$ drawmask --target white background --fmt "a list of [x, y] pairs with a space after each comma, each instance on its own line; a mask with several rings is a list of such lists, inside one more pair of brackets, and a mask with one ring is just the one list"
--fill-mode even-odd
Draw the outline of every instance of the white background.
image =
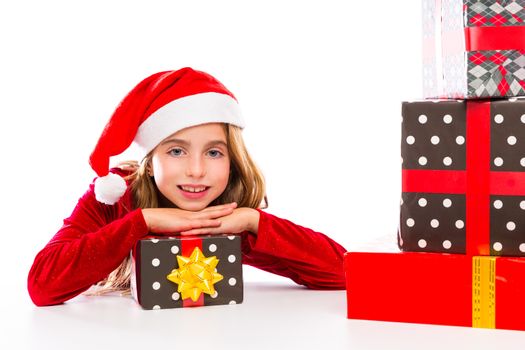
[[[111, 113], [127, 92], [143, 78], [155, 72], [189, 66], [212, 74], [225, 84], [238, 98], [248, 124], [243, 134], [249, 150], [262, 169], [268, 182], [269, 212], [327, 234], [350, 250], [383, 235], [395, 243], [400, 189], [400, 123], [401, 101], [421, 98], [421, 4], [418, 0], [403, 1], [377, 0], [372, 2], [267, 0], [258, 2], [225, 0], [189, 1], [19, 1], [2, 2], [0, 6], [0, 137], [2, 157], [1, 185], [2, 251], [0, 255], [0, 292], [30, 305], [25, 286], [27, 273], [35, 255], [55, 233], [95, 175], [88, 163], [88, 157]], [[247, 279], [272, 279], [270, 275], [248, 270]], [[9, 298], [0, 298], [2, 304], [10, 303]]]
[[144, 77], [158, 71], [189, 66], [212, 73], [236, 94], [247, 121], [244, 137], [249, 150], [262, 169], [268, 182], [269, 212], [327, 234], [348, 248], [377, 236], [389, 235], [395, 240], [400, 189], [400, 113], [402, 100], [421, 98], [421, 57], [420, 2], [415, 0], [400, 2], [380, 0], [366, 6], [339, 1], [263, 1], [92, 1], [83, 3], [66, 1], [21, 1], [0, 5], [1, 60], [0, 72], [2, 179], [2, 222], [6, 251], [0, 256], [3, 262], [17, 261], [16, 274], [25, 275], [35, 254], [51, 238], [95, 176], [88, 163], [88, 157], [111, 113], [127, 92]]

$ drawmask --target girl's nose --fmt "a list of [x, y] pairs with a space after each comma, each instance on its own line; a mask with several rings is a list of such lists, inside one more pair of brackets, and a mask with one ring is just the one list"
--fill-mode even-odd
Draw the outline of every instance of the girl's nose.
[[190, 158], [186, 171], [186, 175], [190, 177], [192, 177], [199, 178], [204, 176], [205, 174], [205, 166], [204, 161], [202, 157], [196, 156]]

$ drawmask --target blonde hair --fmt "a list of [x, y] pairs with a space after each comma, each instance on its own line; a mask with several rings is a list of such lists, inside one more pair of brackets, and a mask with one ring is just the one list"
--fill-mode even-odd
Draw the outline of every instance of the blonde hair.
[[[230, 174], [227, 186], [223, 193], [209, 205], [218, 205], [233, 202], [237, 203], [238, 207], [259, 208], [266, 208], [268, 204], [266, 194], [265, 181], [262, 173], [250, 156], [244, 143], [240, 128], [230, 124], [223, 124], [226, 136], [230, 161]], [[131, 181], [131, 189], [134, 200], [134, 208], [159, 208], [158, 190], [153, 179], [148, 174], [148, 167], [152, 158], [153, 150], [140, 163], [133, 161], [122, 162], [119, 167], [133, 171], [126, 179]], [[123, 261], [119, 267], [109, 274], [107, 278], [97, 284], [100, 288], [95, 294], [105, 294], [111, 292], [118, 291], [128, 295], [130, 288], [131, 266], [131, 260], [129, 255]]]

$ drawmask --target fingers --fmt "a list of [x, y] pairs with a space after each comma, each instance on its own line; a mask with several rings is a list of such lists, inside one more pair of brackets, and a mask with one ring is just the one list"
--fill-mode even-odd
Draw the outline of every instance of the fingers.
[[203, 230], [216, 228], [220, 227], [221, 223], [218, 219], [190, 219], [183, 222], [179, 222], [175, 225], [166, 225], [156, 228], [152, 229], [150, 232], [157, 234], [164, 235], [171, 235], [183, 232], [200, 229]]
[[192, 214], [194, 219], [215, 219], [226, 216], [232, 214], [235, 209], [233, 206], [227, 206], [217, 209], [212, 209], [212, 210], [196, 212]]
[[201, 212], [208, 212], [217, 210], [221, 210], [225, 208], [230, 208], [234, 209], [237, 207], [237, 203], [235, 202], [231, 202], [233, 203], [230, 203], [219, 205], [208, 207], [200, 211]]
[[184, 228], [181, 227], [179, 230], [181, 233], [193, 230], [197, 230], [198, 229], [203, 230], [215, 228], [220, 227], [221, 223], [219, 220], [213, 220], [209, 219], [211, 220], [193, 220], [189, 221], [187, 225], [186, 224]]
[[207, 228], [201, 228], [193, 229], [181, 232], [179, 233], [183, 236], [190, 235], [197, 235], [214, 234], [218, 234], [222, 232], [218, 232], [216, 229], [209, 227], [205, 227]]
[[219, 227], [221, 224], [222, 223], [218, 220], [198, 220], [200, 221], [192, 222], [192, 229], [202, 229], [206, 228]]

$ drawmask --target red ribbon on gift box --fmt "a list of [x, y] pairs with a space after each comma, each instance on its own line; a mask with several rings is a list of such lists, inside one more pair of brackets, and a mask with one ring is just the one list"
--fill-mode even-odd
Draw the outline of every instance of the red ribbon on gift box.
[[[181, 241], [181, 256], [190, 256], [195, 248], [196, 246], [202, 251], [202, 239], [195, 237], [184, 237]], [[184, 299], [183, 302], [183, 307], [204, 306], [204, 293], [201, 293], [199, 297], [195, 302], [190, 298]]]
[[464, 29], [465, 33], [465, 43], [467, 51], [500, 50], [525, 50], [525, 26], [481, 26], [479, 27], [467, 27]]
[[[507, 95], [509, 88], [507, 69], [505, 67], [508, 57], [500, 52], [500, 50], [516, 50], [525, 55], [525, 26], [483, 26], [479, 27], [465, 27], [465, 47], [467, 51], [499, 51], [495, 54], [491, 54], [489, 58], [497, 62], [499, 72], [503, 78], [498, 85], [498, 89], [502, 96]], [[474, 55], [469, 57], [470, 60], [484, 60], [485, 56], [479, 52]], [[519, 82], [523, 86], [523, 80]]]
[[501, 172], [490, 171], [490, 102], [482, 101], [466, 101], [466, 170], [418, 170], [402, 169], [402, 192], [466, 194], [466, 253], [470, 255], [490, 255], [490, 195], [525, 195], [525, 172]]

